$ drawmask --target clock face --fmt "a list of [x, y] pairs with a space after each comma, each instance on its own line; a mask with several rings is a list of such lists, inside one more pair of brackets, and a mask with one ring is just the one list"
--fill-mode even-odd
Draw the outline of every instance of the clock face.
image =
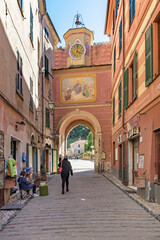
[[71, 47], [69, 53], [70, 51], [70, 56], [75, 59], [79, 59], [83, 57], [85, 53], [85, 48], [82, 44], [76, 43], [75, 45], [74, 43]]

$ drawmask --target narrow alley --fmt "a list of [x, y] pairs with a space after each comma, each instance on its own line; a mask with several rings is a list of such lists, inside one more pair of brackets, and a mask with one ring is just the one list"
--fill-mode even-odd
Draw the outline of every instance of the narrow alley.
[[88, 240], [143, 240], [156, 240], [160, 239], [160, 223], [142, 208], [102, 175], [94, 172], [93, 170], [89, 170], [85, 171], [75, 171], [74, 176], [70, 178], [70, 191], [65, 193], [63, 196], [61, 193], [61, 180], [60, 175], [55, 175], [48, 184], [49, 186], [49, 195], [42, 197], [40, 196], [32, 199], [0, 233], [0, 239], [3, 240], [19, 240], [18, 239], [31, 240], [41, 239], [46, 240], [70, 240], [68, 239], [81, 240], [83, 239]]

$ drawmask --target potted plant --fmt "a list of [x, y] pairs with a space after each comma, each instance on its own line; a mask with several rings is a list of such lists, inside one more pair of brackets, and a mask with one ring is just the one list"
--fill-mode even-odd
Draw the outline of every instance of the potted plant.
[[40, 167], [41, 171], [41, 181], [46, 181], [47, 179], [46, 173], [47, 171], [46, 167], [45, 167], [42, 163]]
[[135, 178], [134, 185], [138, 188], [145, 188], [145, 184], [146, 174], [147, 170], [145, 170], [141, 175], [140, 173], [140, 177], [137, 173], [137, 176]]
[[41, 178], [40, 177], [37, 173], [35, 177], [34, 184], [37, 186], [35, 187], [39, 187]]

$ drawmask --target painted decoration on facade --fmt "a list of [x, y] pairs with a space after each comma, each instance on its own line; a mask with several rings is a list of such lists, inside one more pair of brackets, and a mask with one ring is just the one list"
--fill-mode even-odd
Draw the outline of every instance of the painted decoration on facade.
[[62, 103], [73, 103], [88, 102], [92, 102], [96, 100], [96, 75], [84, 75], [82, 76], [77, 76], [67, 77], [69, 78], [64, 77], [60, 79], [60, 99]]

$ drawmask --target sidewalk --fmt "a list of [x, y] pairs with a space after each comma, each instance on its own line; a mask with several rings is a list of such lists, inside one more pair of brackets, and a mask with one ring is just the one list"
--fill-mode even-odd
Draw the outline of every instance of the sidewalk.
[[139, 205], [158, 220], [160, 221], [160, 204], [156, 203], [149, 202], [143, 199], [133, 191], [134, 190], [122, 184], [122, 182], [110, 173], [103, 173], [104, 176], [113, 183], [126, 194]]
[[69, 192], [61, 193], [61, 178], [59, 175], [55, 175], [48, 184], [49, 192], [49, 196], [42, 196], [31, 199], [10, 223], [6, 225], [0, 233], [0, 240], [26, 240], [72, 240], [138, 240], [157, 240], [160, 236], [160, 222], [152, 216], [129, 197], [124, 190], [122, 190], [114, 184], [106, 177], [93, 171], [86, 171], [84, 172], [77, 172], [70, 179], [70, 183]]
[[[123, 192], [133, 200], [140, 206], [144, 209], [150, 214], [160, 221], [160, 205], [156, 203], [151, 203], [146, 201], [137, 195], [133, 190], [126, 186], [122, 184], [122, 182], [111, 174], [107, 173], [103, 173], [103, 176], [100, 174], [96, 175], [99, 176], [99, 175], [101, 176], [106, 178], [111, 182]], [[12, 210], [10, 211], [0, 211], [1, 224], [0, 229], [1, 231], [10, 221], [11, 223], [12, 219], [22, 210]], [[19, 195], [15, 196], [17, 197], [11, 199], [9, 203], [20, 203], [24, 204], [24, 206], [28, 204], [30, 202], [30, 198], [25, 198], [24, 200], [20, 200]], [[48, 183], [52, 178], [54, 181], [54, 177], [56, 178], [59, 176], [53, 175], [48, 179]], [[60, 195], [59, 198], [61, 195], [60, 193]], [[56, 184], [55, 182], [54, 184]], [[72, 182], [72, 179], [71, 180]]]
[[[1, 210], [0, 208], [0, 231], [3, 230], [3, 229], [8, 223], [12, 221], [12, 219], [22, 210]], [[12, 195], [8, 203], [7, 204], [7, 205], [14, 204], [23, 204], [24, 206], [32, 199], [31, 197], [26, 195], [26, 196], [22, 201], [20, 198], [20, 194], [19, 190], [14, 194]], [[47, 181], [44, 183], [48, 183], [54, 176], [55, 175], [50, 175], [47, 177]], [[39, 192], [39, 188], [37, 188], [37, 192]]]

